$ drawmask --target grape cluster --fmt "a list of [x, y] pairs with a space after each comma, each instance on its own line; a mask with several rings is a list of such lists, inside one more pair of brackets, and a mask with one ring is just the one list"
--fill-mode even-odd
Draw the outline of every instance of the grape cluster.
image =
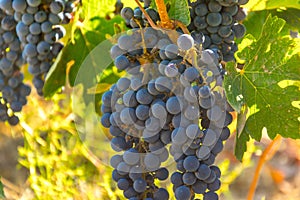
[[60, 0], [48, 0], [44, 1], [38, 0], [0, 0], [0, 7], [9, 17], [10, 15], [11, 22], [14, 26], [15, 31], [18, 38], [21, 43], [22, 55], [26, 63], [28, 63], [28, 71], [34, 76], [33, 83], [39, 95], [43, 95], [42, 91], [46, 75], [57, 56], [63, 47], [63, 44], [58, 41], [65, 35], [65, 30], [60, 24], [68, 23], [72, 17], [71, 13], [74, 11], [74, 5], [72, 1]]
[[238, 38], [242, 38], [246, 31], [245, 26], [239, 23], [240, 21], [244, 20], [246, 16], [245, 11], [239, 6], [246, 4], [249, 0], [198, 0], [196, 1], [189, 1], [190, 7], [190, 13], [192, 21], [188, 28], [190, 32], [195, 32], [199, 34], [203, 34], [205, 38], [203, 46], [206, 49], [216, 48], [220, 50], [223, 56], [223, 60], [226, 62], [234, 60], [234, 54], [237, 50], [237, 46], [233, 39]]
[[24, 76], [20, 70], [21, 66], [24, 64], [24, 60], [22, 57], [22, 53], [21, 44], [17, 36], [15, 31], [16, 23], [13, 16], [5, 13], [0, 8], [0, 19], [1, 23], [0, 32], [0, 52], [1, 50], [0, 59], [0, 121], [4, 122], [8, 121], [10, 125], [15, 125], [19, 122], [19, 118], [14, 114], [21, 111], [23, 106], [27, 103], [26, 97], [30, 94], [31, 90], [29, 86], [24, 84], [23, 81]]
[[[118, 80], [116, 84], [112, 86], [110, 90], [103, 94], [101, 111], [103, 114], [101, 120], [102, 125], [110, 130], [112, 137], [111, 146], [115, 151], [124, 153], [112, 157], [111, 164], [114, 169], [113, 177], [120, 189], [124, 191], [124, 196], [129, 199], [168, 199], [169, 195], [165, 189], [156, 187], [154, 179], [163, 180], [167, 179], [169, 174], [167, 169], [160, 165], [167, 160], [170, 152], [176, 162], [178, 171], [174, 172], [171, 176], [176, 198], [181, 200], [193, 198], [194, 194], [203, 194], [205, 199], [218, 199], [218, 195], [214, 192], [220, 188], [220, 170], [213, 165], [215, 157], [223, 148], [223, 141], [227, 139], [230, 133], [227, 127], [231, 122], [230, 108], [227, 104], [222, 86], [224, 71], [219, 63], [220, 57], [217, 50], [207, 50], [201, 51], [191, 35], [183, 34], [178, 37], [179, 33], [173, 32], [171, 37], [162, 31], [149, 28], [143, 29], [133, 29], [128, 34], [122, 35], [118, 38], [118, 43], [113, 46], [110, 53], [116, 67], [120, 70], [126, 70], [129, 75]], [[196, 52], [200, 55], [194, 63], [190, 58], [191, 52]], [[173, 43], [174, 36], [179, 38]]]
[[[149, 27], [149, 23], [142, 11], [139, 7], [137, 7], [134, 9], [133, 9], [129, 7], [126, 7], [121, 10], [121, 15], [123, 19], [124, 17], [127, 26], [131, 28]], [[150, 7], [150, 5], [151, 1], [147, 0], [149, 1], [144, 0], [144, 6], [145, 10], [154, 23], [156, 24], [160, 19], [158, 12], [154, 9]]]

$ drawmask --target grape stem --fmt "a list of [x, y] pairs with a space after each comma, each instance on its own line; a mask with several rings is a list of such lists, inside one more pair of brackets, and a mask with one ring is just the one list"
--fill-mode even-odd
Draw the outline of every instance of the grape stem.
[[259, 161], [255, 170], [255, 173], [252, 181], [250, 187], [247, 198], [247, 200], [253, 200], [257, 184], [259, 179], [260, 173], [261, 170], [265, 162], [273, 156], [277, 149], [278, 148], [273, 149], [274, 145], [278, 147], [278, 145], [282, 138], [280, 135], [277, 135], [272, 142], [268, 145], [259, 159]]
[[158, 29], [157, 25], [155, 24], [148, 14], [140, 3], [139, 0], [135, 0], [135, 1], [140, 9], [143, 13], [146, 18], [150, 24], [152, 28], [154, 28]]

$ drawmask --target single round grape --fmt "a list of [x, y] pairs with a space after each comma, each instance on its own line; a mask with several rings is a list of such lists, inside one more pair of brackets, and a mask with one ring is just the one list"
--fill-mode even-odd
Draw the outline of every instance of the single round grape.
[[200, 180], [197, 180], [192, 186], [193, 191], [197, 194], [204, 194], [207, 188], [207, 184]]
[[169, 171], [165, 168], [159, 168], [155, 173], [155, 177], [159, 180], [166, 180], [167, 179], [169, 175]]
[[133, 41], [133, 37], [129, 35], [123, 35], [119, 37], [118, 40], [118, 44], [121, 49], [126, 50], [132, 49], [132, 48], [134, 45]]
[[145, 104], [146, 105], [151, 103], [153, 99], [153, 96], [150, 94], [149, 93], [147, 89], [143, 88], [137, 91], [139, 92], [136, 93], [136, 97], [137, 101], [141, 104]]
[[176, 186], [182, 185], [183, 184], [182, 175], [180, 172], [174, 172], [171, 176], [171, 177], [170, 179], [172, 184]]
[[233, 21], [232, 15], [230, 13], [226, 12], [222, 12], [222, 25], [228, 26], [226, 25], [231, 25]]
[[198, 169], [200, 162], [199, 162], [197, 157], [195, 156], [187, 156], [184, 160], [183, 165], [186, 171], [194, 172], [195, 171]]
[[117, 185], [119, 189], [123, 190], [127, 190], [128, 189], [130, 185], [129, 181], [125, 178], [122, 178], [118, 180]]
[[22, 22], [18, 22], [18, 24], [16, 26], [16, 32], [19, 37], [22, 36], [26, 36], [29, 32], [29, 27]]
[[40, 34], [41, 32], [41, 27], [39, 23], [33, 23], [29, 26], [29, 30], [31, 34], [36, 35]]
[[206, 146], [201, 146], [196, 152], [197, 157], [201, 160], [203, 160], [209, 157], [209, 156], [211, 152], [210, 153], [210, 148]]
[[36, 14], [35, 12], [34, 18], [36, 22], [40, 23], [44, 22], [47, 18], [47, 13], [46, 12], [41, 10], [40, 12], [39, 10]]
[[178, 74], [178, 69], [175, 64], [171, 63], [170, 63], [165, 67], [164, 72], [164, 74], [168, 77], [176, 77]]
[[52, 24], [48, 21], [44, 22], [41, 24], [41, 31], [44, 33], [50, 33], [52, 30]]
[[136, 115], [138, 119], [142, 120], [146, 120], [149, 116], [149, 108], [150, 110], [149, 106], [145, 105], [138, 105], [136, 108]]
[[246, 32], [246, 27], [242, 24], [237, 24], [239, 23], [235, 24], [232, 26], [232, 29], [236, 38], [243, 38]]
[[177, 188], [176, 187], [175, 194], [176, 199], [185, 200], [189, 200], [191, 195], [190, 189], [186, 186], [181, 186]]
[[134, 165], [138, 163], [140, 159], [140, 157], [139, 153], [136, 149], [132, 148], [124, 152], [123, 159], [126, 163], [130, 165]]
[[139, 178], [135, 180], [133, 186], [133, 187], [136, 192], [141, 193], [145, 191], [147, 186], [147, 182], [143, 179], [141, 178]]
[[129, 187], [128, 189], [124, 191], [123, 195], [128, 199], [136, 197], [138, 194], [134, 189], [133, 187]]
[[56, 1], [52, 1], [49, 7], [50, 7], [50, 9], [51, 13], [58, 14], [64, 10], [65, 9], [65, 5], [63, 1], [58, 0]]
[[128, 146], [124, 138], [125, 137], [116, 137], [112, 139], [111, 142], [111, 146], [113, 150], [119, 152], [126, 149]]
[[124, 162], [120, 162], [117, 167], [118, 173], [121, 175], [127, 175], [128, 174], [130, 170], [130, 166], [126, 163]]
[[198, 70], [194, 67], [189, 67], [191, 68], [187, 68], [184, 73], [184, 75], [185, 79], [189, 81], [190, 82], [194, 81], [199, 75], [199, 74]]
[[200, 93], [198, 93], [201, 98], [208, 98], [210, 96], [211, 92], [211, 90], [209, 86], [205, 85], [205, 86], [200, 87], [199, 92]]
[[151, 111], [154, 117], [158, 118], [161, 122], [164, 122], [165, 121], [167, 116], [167, 112], [165, 106], [166, 105], [162, 105], [158, 103], [156, 103], [151, 106]]
[[160, 130], [161, 127], [160, 120], [154, 117], [152, 117], [148, 118], [145, 122], [145, 125], [146, 129], [152, 132], [156, 132]]
[[205, 133], [204, 139], [203, 141], [203, 145], [207, 146], [211, 146], [215, 144], [216, 143], [218, 138], [217, 137], [217, 133], [211, 129], [207, 129]]
[[203, 132], [200, 130], [198, 125], [196, 124], [191, 124], [186, 128], [186, 132], [187, 136], [191, 139], [194, 139], [199, 137], [203, 137]]
[[214, 182], [215, 180], [216, 178], [217, 180], [217, 177], [214, 171], [211, 170], [211, 172], [208, 178], [207, 178], [203, 181], [209, 184]]
[[122, 92], [123, 92], [129, 88], [131, 81], [127, 78], [121, 78], [117, 81], [116, 85], [119, 91]]
[[208, 24], [209, 25], [214, 27], [215, 26], [219, 26], [222, 22], [222, 15], [219, 13], [210, 13], [206, 16], [206, 20]]
[[129, 67], [130, 63], [127, 57], [123, 55], [121, 55], [116, 58], [114, 63], [116, 67], [120, 70], [123, 70]]
[[207, 110], [207, 116], [209, 120], [214, 121], [218, 121], [223, 115], [224, 117], [225, 112], [221, 110], [222, 109], [218, 106], [216, 105], [211, 108]]
[[123, 161], [123, 159], [121, 155], [116, 155], [112, 156], [110, 160], [110, 164], [113, 168], [117, 168], [118, 164]]
[[25, 56], [29, 57], [33, 57], [37, 55], [37, 49], [36, 45], [32, 44], [26, 44], [24, 47], [24, 48], [23, 52]]
[[165, 200], [169, 199], [169, 194], [167, 190], [163, 188], [159, 188], [158, 190], [153, 193], [153, 200], [160, 200], [165, 199]]
[[179, 48], [183, 50], [187, 50], [191, 49], [194, 45], [194, 40], [192, 36], [187, 34], [183, 34], [182, 36], [181, 34], [177, 40], [177, 44]]
[[208, 6], [209, 11], [212, 12], [217, 13], [221, 11], [222, 7], [222, 5], [221, 5], [216, 1], [209, 1]]
[[199, 109], [200, 108], [195, 106], [189, 105], [191, 106], [187, 106], [184, 112], [184, 116], [189, 120], [191, 120], [191, 121], [199, 118], [199, 113], [200, 115]]
[[50, 44], [44, 41], [42, 41], [38, 43], [37, 46], [37, 52], [40, 54], [44, 55], [49, 53], [50, 52], [50, 48], [51, 48]]
[[125, 108], [121, 111], [120, 116], [121, 120], [124, 124], [129, 125], [134, 124], [136, 122], [137, 118], [135, 114], [135, 109], [131, 108]]
[[193, 185], [196, 181], [197, 179], [193, 172], [185, 172], [183, 175], [182, 180], [183, 178], [183, 183], [186, 185]]
[[199, 4], [196, 6], [194, 10], [195, 10], [195, 14], [199, 16], [204, 16], [208, 13], [208, 9], [206, 4], [202, 3], [200, 4]]
[[49, 22], [53, 24], [53, 25], [57, 25], [61, 23], [60, 22], [63, 20], [57, 15], [52, 13], [50, 13], [49, 12], [48, 17]]
[[221, 183], [219, 179], [215, 179], [215, 181], [209, 184], [208, 185], [208, 189], [211, 191], [216, 191], [220, 189], [221, 185]]
[[201, 164], [198, 169], [196, 173], [195, 174], [197, 178], [201, 180], [205, 180], [205, 179], [209, 178], [209, 177], [211, 173], [211, 169], [205, 164]]
[[144, 170], [140, 165], [134, 165], [136, 166], [132, 166], [129, 173], [129, 176], [132, 181], [134, 181], [139, 178], [143, 178], [142, 177]]
[[185, 132], [185, 128], [181, 127], [174, 129], [171, 136], [172, 140], [172, 142], [174, 142], [176, 144], [184, 144], [188, 139]]
[[26, 0], [28, 5], [33, 7], [37, 7], [38, 6], [41, 4], [41, 0]]
[[133, 8], [128, 7], [124, 7], [121, 11], [121, 14], [122, 18], [129, 20], [133, 17], [134, 13], [132, 9]]
[[203, 198], [204, 196], [203, 200], [219, 200], [219, 198], [217, 194], [211, 191], [210, 191], [206, 193], [204, 193]]
[[224, 127], [221, 132], [220, 137], [221, 140], [223, 141], [227, 140], [230, 136], [230, 129], [228, 127]]
[[17, 116], [13, 115], [14, 116], [9, 117], [8, 122], [11, 126], [16, 126], [19, 122], [19, 118]]
[[150, 170], [157, 170], [159, 167], [160, 166], [160, 162], [159, 157], [151, 153], [147, 153], [145, 156], [144, 161], [145, 167]]
[[208, 24], [207, 25], [206, 18], [203, 16], [204, 17], [196, 16], [193, 22], [194, 26], [198, 29], [204, 29], [206, 28]]
[[19, 12], [23, 12], [26, 8], [27, 7], [26, 2], [26, 0], [13, 0], [12, 3], [12, 7], [15, 11]]
[[178, 51], [178, 46], [174, 44], [170, 44], [166, 46], [165, 51], [166, 56], [170, 59], [173, 59], [177, 57]]

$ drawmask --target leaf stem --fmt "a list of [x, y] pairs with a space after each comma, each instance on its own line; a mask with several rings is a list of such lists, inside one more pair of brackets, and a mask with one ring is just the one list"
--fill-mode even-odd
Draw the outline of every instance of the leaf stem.
[[171, 29], [175, 28], [174, 27], [174, 25], [171, 21], [168, 15], [168, 14], [164, 0], [155, 0], [155, 1], [159, 15], [160, 16], [161, 24], [162, 28]]
[[278, 149], [272, 149], [273, 147], [281, 141], [282, 137], [283, 136], [277, 135], [272, 142], [268, 145], [259, 159], [259, 161], [255, 170], [255, 173], [252, 181], [250, 187], [247, 198], [247, 200], [253, 200], [257, 184], [260, 176], [260, 172], [264, 164], [267, 160], [271, 158], [272, 157], [269, 155], [273, 155], [274, 151], [273, 153], [272, 150], [275, 151]]

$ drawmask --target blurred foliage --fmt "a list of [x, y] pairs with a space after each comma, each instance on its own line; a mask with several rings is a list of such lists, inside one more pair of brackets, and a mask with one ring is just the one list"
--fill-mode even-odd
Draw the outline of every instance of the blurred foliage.
[[0, 199], [5, 198], [4, 192], [3, 189], [3, 185], [1, 181], [1, 175], [0, 177], [0, 198], [2, 198]]

